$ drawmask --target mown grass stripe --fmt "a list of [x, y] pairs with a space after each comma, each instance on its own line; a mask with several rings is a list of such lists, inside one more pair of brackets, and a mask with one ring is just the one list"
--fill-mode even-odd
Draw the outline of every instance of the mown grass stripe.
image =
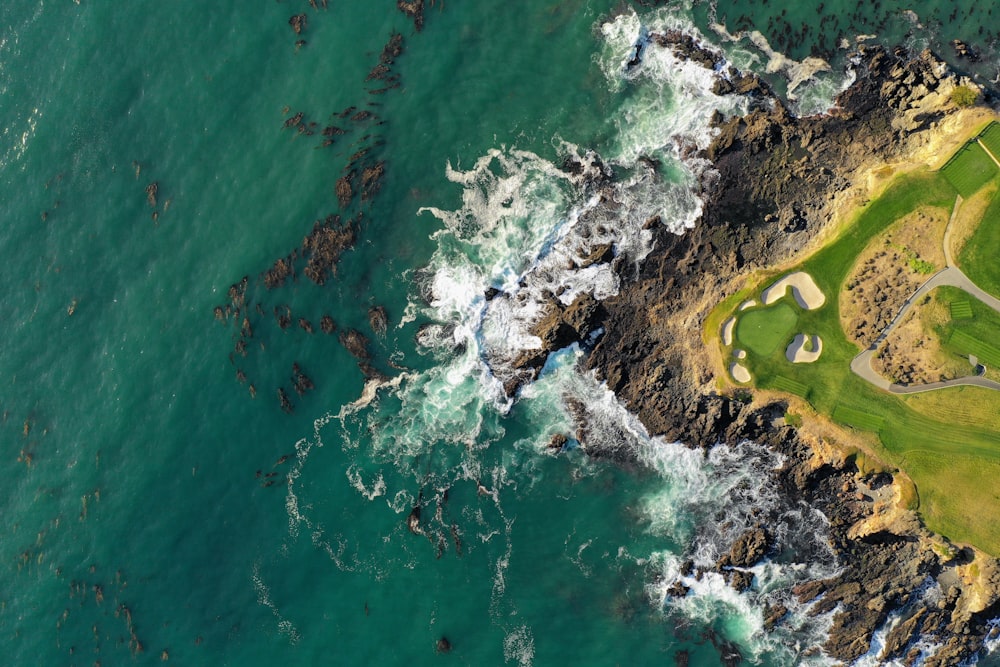
[[884, 418], [880, 416], [874, 415], [841, 405], [837, 405], [833, 412], [833, 417], [836, 421], [864, 430], [876, 431], [880, 430], [884, 422]]
[[986, 146], [991, 153], [1000, 157], [1000, 125], [995, 120], [980, 133], [980, 139]]
[[772, 385], [777, 389], [803, 397], [807, 395], [809, 391], [809, 387], [802, 383], [783, 376], [775, 376], [772, 380]]
[[973, 317], [973, 310], [970, 302], [966, 300], [962, 301], [957, 301], [951, 302], [950, 306], [951, 318], [953, 319], [968, 319]]
[[995, 367], [1000, 367], [1000, 349], [988, 343], [982, 341], [960, 330], [956, 329], [952, 333], [949, 339], [949, 345], [962, 351], [967, 354], [972, 354], [979, 358], [979, 362]]
[[963, 197], [968, 198], [977, 191], [997, 173], [998, 169], [996, 165], [981, 146], [975, 141], [970, 141], [957, 151], [953, 157], [941, 168], [941, 173], [945, 178]]

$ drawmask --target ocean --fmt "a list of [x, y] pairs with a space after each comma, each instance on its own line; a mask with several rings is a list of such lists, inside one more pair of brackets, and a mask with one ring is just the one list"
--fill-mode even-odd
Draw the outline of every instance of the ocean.
[[[818, 651], [831, 618], [798, 614], [790, 586], [836, 570], [820, 515], [789, 507], [778, 530], [795, 532], [799, 548], [755, 567], [755, 590], [740, 595], [717, 576], [685, 577], [685, 562], [712, 563], [753, 520], [754, 508], [779, 506], [777, 492], [758, 483], [780, 460], [754, 443], [725, 443], [708, 450], [653, 438], [598, 380], [579, 369], [586, 345], [553, 354], [538, 379], [512, 401], [503, 392], [500, 364], [530, 342], [526, 329], [545, 293], [612, 295], [619, 281], [604, 265], [567, 269], [581, 249], [612, 241], [636, 263], [653, 248], [642, 222], [656, 214], [678, 234], [698, 223], [701, 203], [693, 186], [705, 164], [680, 156], [709, 143], [711, 112], [740, 113], [746, 102], [712, 95], [707, 73], [662, 51], [628, 74], [622, 67], [642, 29], [682, 28], [723, 49], [730, 62], [765, 73], [801, 114], [822, 112], [845, 84], [843, 39], [934, 48], [985, 83], [1000, 74], [989, 4], [965, 2], [796, 4], [776, 2], [644, 3], [592, 0], [427, 3], [421, 29], [392, 3], [288, 0], [243, 4], [20, 0], [0, 4], [0, 280], [4, 287], [0, 355], [3, 532], [0, 538], [0, 651], [4, 665], [101, 665], [171, 663], [186, 665], [718, 665], [729, 654], [755, 665], [829, 664]], [[595, 153], [616, 175], [617, 215], [594, 222], [594, 194], [560, 166], [568, 156], [588, 161]], [[354, 237], [313, 280], [301, 255], [316, 222]], [[630, 451], [634, 466], [590, 459], [575, 444], [571, 405], [583, 405], [603, 447]], [[731, 40], [715, 25], [762, 32], [774, 50], [798, 64], [811, 55], [828, 59], [832, 69], [793, 86], [794, 72], [749, 39]], [[338, 339], [352, 329], [365, 336], [370, 359], [357, 360]], [[956, 60], [948, 42], [957, 37], [982, 50], [979, 64]], [[793, 615], [775, 631], [764, 631], [764, 610], [781, 602]], [[285, 257], [295, 273], [271, 288], [264, 273]], [[638, 166], [645, 157], [659, 160], [666, 178], [653, 180]], [[515, 296], [499, 305], [486, 300], [490, 287]], [[666, 592], [679, 579], [692, 589], [683, 599]], [[554, 434], [570, 438], [560, 450], [549, 448]]]

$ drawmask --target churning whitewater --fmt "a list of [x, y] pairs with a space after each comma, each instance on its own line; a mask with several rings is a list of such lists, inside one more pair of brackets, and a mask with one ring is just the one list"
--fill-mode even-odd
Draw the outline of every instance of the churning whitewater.
[[[628, 92], [614, 117], [614, 147], [603, 156], [557, 137], [551, 139], [557, 163], [513, 146], [498, 146], [465, 169], [446, 164], [443, 177], [461, 188], [461, 207], [453, 210], [430, 206], [418, 210], [441, 224], [432, 237], [438, 246], [429, 264], [414, 276], [419, 287], [399, 325], [427, 318], [417, 340], [434, 363], [428, 371], [403, 373], [389, 384], [370, 383], [361, 400], [318, 421], [313, 436], [299, 442], [287, 500], [291, 538], [304, 528], [338, 568], [383, 570], [399, 565], [365, 553], [366, 546], [324, 527], [318, 503], [303, 484], [312, 456], [323, 449], [323, 429], [332, 424], [354, 461], [345, 474], [361, 503], [373, 503], [398, 516], [411, 532], [426, 537], [438, 555], [487, 548], [492, 564], [491, 617], [506, 633], [505, 656], [517, 664], [533, 664], [532, 628], [509, 621], [517, 606], [505, 599], [507, 568], [517, 545], [511, 536], [514, 518], [504, 509], [520, 490], [536, 483], [537, 457], [567, 455], [578, 449], [631, 462], [660, 480], [640, 502], [635, 520], [662, 547], [637, 552], [632, 544], [618, 544], [613, 558], [641, 569], [645, 601], [673, 625], [717, 628], [720, 651], [728, 646], [753, 662], [825, 664], [813, 648], [822, 643], [831, 615], [806, 616], [790, 592], [796, 583], [832, 575], [838, 567], [826, 543], [824, 516], [806, 507], [786, 506], [768, 481], [780, 457], [755, 444], [671, 443], [649, 436], [641, 424], [593, 375], [578, 369], [587, 349], [575, 344], [551, 356], [534, 381], [526, 381], [514, 365], [519, 355], [542, 346], [532, 331], [552, 294], [567, 307], [583, 293], [600, 300], [618, 293], [621, 277], [630, 275], [652, 248], [651, 219], [679, 235], [696, 223], [701, 213], [700, 185], [710, 165], [694, 156], [712, 140], [708, 119], [716, 109], [729, 114], [746, 111], [745, 98], [712, 94], [712, 73], [665, 50], [639, 48], [651, 32], [680, 29], [719, 53], [692, 25], [663, 10], [641, 21], [635, 13], [622, 14], [598, 26], [602, 41], [595, 59], [610, 89]], [[788, 549], [748, 572], [760, 582], [757, 590], [738, 594], [719, 573], [693, 574], [696, 567], [711, 568], [736, 538], [764, 521]], [[781, 605], [793, 618], [776, 632], [764, 632], [764, 609]], [[464, 482], [489, 502], [459, 505], [452, 496]], [[572, 461], [580, 477], [599, 476], [601, 465], [576, 456]], [[512, 444], [507, 430], [512, 412], [528, 427]], [[625, 62], [641, 50], [642, 65], [628, 69]], [[613, 259], [599, 262], [591, 259], [610, 248]], [[551, 434], [567, 434], [553, 450]]]

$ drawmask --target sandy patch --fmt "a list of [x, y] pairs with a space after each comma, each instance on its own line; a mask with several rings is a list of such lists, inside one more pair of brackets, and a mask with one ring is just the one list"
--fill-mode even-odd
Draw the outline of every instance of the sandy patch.
[[806, 310], [813, 310], [822, 306], [825, 302], [825, 296], [815, 283], [812, 277], [804, 272], [794, 272], [783, 277], [764, 290], [761, 294], [762, 301], [766, 305], [771, 305], [785, 295], [788, 287], [791, 287], [793, 296], [798, 304]]
[[748, 353], [744, 350], [740, 349], [738, 350], [734, 350], [734, 354], [735, 358], [740, 359], [745, 359]]
[[722, 337], [724, 345], [728, 346], [733, 343], [733, 333], [736, 322], [736, 317], [731, 317], [725, 321], [722, 326]]
[[742, 303], [739, 307], [739, 311], [744, 311], [757, 305], [757, 300], [747, 300]]
[[751, 376], [747, 368], [742, 365], [742, 364], [734, 362], [730, 367], [730, 373], [735, 380], [740, 383], [749, 383], [751, 380]]
[[806, 350], [806, 345], [807, 335], [798, 333], [786, 350], [786, 358], [793, 363], [811, 363], [817, 361], [822, 352], [822, 339], [817, 335], [811, 335], [811, 351]]

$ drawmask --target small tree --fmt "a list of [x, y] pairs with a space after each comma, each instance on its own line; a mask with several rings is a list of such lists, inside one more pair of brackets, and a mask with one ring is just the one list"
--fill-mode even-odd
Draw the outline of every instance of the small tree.
[[974, 105], [978, 98], [978, 91], [966, 85], [960, 85], [955, 87], [951, 93], [951, 101], [960, 108], [964, 108]]

